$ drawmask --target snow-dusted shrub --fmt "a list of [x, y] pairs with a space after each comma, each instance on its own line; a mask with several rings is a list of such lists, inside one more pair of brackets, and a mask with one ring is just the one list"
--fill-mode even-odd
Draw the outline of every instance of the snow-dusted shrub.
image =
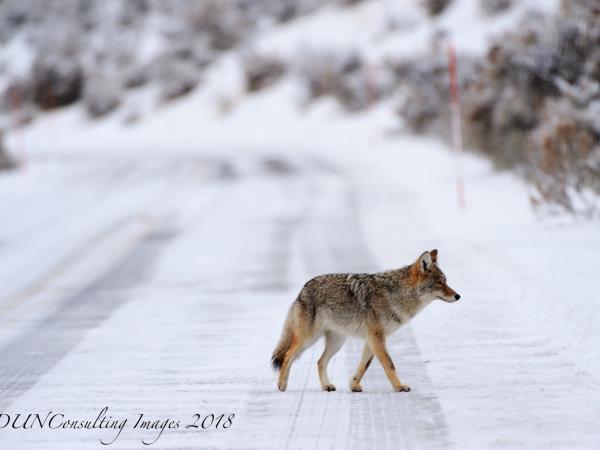
[[42, 109], [48, 109], [72, 104], [80, 99], [83, 89], [83, 70], [76, 58], [59, 54], [47, 53], [39, 55], [33, 65], [31, 85], [33, 101]]
[[[147, 84], [158, 88], [162, 99], [173, 98], [190, 91], [197, 83], [203, 69], [218, 57], [219, 53], [245, 44], [257, 30], [312, 12], [325, 5], [354, 3], [353, 0], [67, 0], [0, 0], [0, 43], [30, 46], [36, 62], [23, 77], [23, 98], [42, 110], [70, 104], [80, 99], [87, 81], [86, 75], [93, 76], [96, 70], [102, 70], [104, 78], [113, 78], [115, 85], [134, 88]], [[91, 99], [92, 94], [87, 90], [87, 101], [93, 111], [104, 111], [113, 101], [106, 100], [106, 105], [101, 105], [99, 99]], [[0, 100], [0, 106], [6, 107], [9, 103], [5, 98]], [[158, 68], [153, 66], [153, 61], [162, 65]], [[98, 80], [90, 80], [93, 85]]]
[[[138, 22], [150, 11], [151, 5], [151, 0], [128, 0], [120, 4], [121, 8], [119, 22], [125, 26], [130, 26]], [[85, 5], [85, 0], [82, 4], [84, 8], [89, 8], [90, 5]]]
[[[491, 46], [487, 58], [476, 64], [459, 54], [459, 80], [462, 102], [464, 140], [467, 147], [477, 149], [491, 158], [498, 167], [517, 169], [533, 182], [537, 192], [532, 196], [534, 201], [577, 213], [595, 214], [600, 190], [600, 49], [600, 5], [593, 1], [563, 2], [562, 13], [559, 17], [530, 16], [516, 29]], [[419, 132], [432, 132], [449, 139], [449, 89], [446, 57], [426, 56], [391, 64], [399, 91], [401, 102], [398, 109], [407, 128]]]
[[151, 65], [154, 72], [153, 78], [157, 80], [160, 90], [159, 95], [161, 101], [168, 101], [182, 96], [192, 91], [197, 85], [200, 79], [200, 71], [196, 65], [192, 61], [175, 58], [171, 55], [163, 55]]
[[480, 149], [486, 154], [500, 167], [507, 168], [524, 163], [526, 159], [523, 149], [530, 131], [537, 126], [539, 119], [539, 109], [546, 97], [558, 94], [556, 88], [502, 49], [494, 47], [490, 52], [487, 65], [478, 73], [475, 81], [466, 87], [462, 97], [463, 105], [465, 141], [469, 147]]
[[441, 14], [444, 10], [448, 7], [452, 0], [421, 0], [423, 6], [429, 15], [434, 16]]
[[575, 82], [583, 72], [584, 62], [588, 53], [597, 47], [598, 43], [593, 38], [584, 24], [579, 19], [573, 18], [566, 18], [558, 23], [556, 30], [558, 35], [555, 49], [556, 61], [556, 74], [570, 83]]
[[103, 116], [113, 111], [119, 106], [123, 92], [122, 88], [118, 81], [102, 72], [98, 72], [87, 76], [85, 86], [83, 97], [84, 108], [90, 117], [94, 118]]
[[[448, 138], [450, 94], [450, 81], [448, 73], [448, 62], [444, 53], [437, 51], [433, 54], [428, 54], [407, 60], [389, 62], [398, 91], [400, 101], [397, 108], [398, 113], [403, 119], [404, 125], [408, 130], [421, 133], [426, 132], [438, 134]], [[461, 91], [471, 82], [477, 71], [474, 61], [468, 58], [460, 58], [459, 84]]]
[[600, 192], [600, 146], [594, 132], [578, 112], [573, 110], [571, 105], [565, 99], [551, 102], [546, 105], [543, 123], [532, 133], [529, 148], [529, 158], [531, 163], [530, 176], [537, 190], [531, 197], [535, 205], [550, 205], [577, 214], [593, 215], [599, 213], [597, 209]]
[[600, 46], [594, 50], [588, 55], [586, 60], [584, 63], [584, 72], [590, 79], [595, 80], [600, 80]]
[[463, 95], [464, 129], [467, 143], [488, 155], [501, 167], [519, 167], [530, 176], [537, 189], [536, 202], [549, 203], [573, 212], [592, 211], [594, 202], [589, 202], [589, 194], [600, 195], [600, 168], [598, 164], [600, 143], [600, 51], [600, 8], [597, 2], [577, 0], [573, 2], [563, 2], [562, 14], [554, 18], [530, 17], [519, 28], [492, 47], [482, 69], [476, 76], [476, 81], [468, 86]]
[[8, 82], [0, 97], [0, 106], [2, 110], [12, 113], [15, 108], [20, 108], [22, 104], [27, 104], [31, 103], [32, 93], [31, 80], [27, 79], [13, 79]]
[[561, 9], [563, 14], [568, 15], [589, 15], [591, 14], [596, 15], [600, 15], [600, 4], [595, 0], [561, 0]]
[[249, 31], [250, 26], [247, 22], [242, 10], [237, 6], [235, 0], [205, 0], [199, 1], [186, 2], [187, 6], [186, 19], [189, 24], [192, 31], [200, 34], [206, 36], [211, 47], [217, 50], [227, 50], [233, 47], [241, 41]]
[[40, 20], [43, 13], [43, 0], [33, 0], [27, 1], [11, 0], [3, 0], [0, 5], [0, 42], [4, 43], [11, 39], [20, 28], [30, 25]]
[[298, 17], [312, 12], [325, 5], [334, 3], [350, 5], [361, 0], [236, 0], [236, 7], [242, 10], [248, 22], [260, 27], [266, 22], [284, 23], [292, 20]]
[[515, 0], [480, 0], [480, 6], [482, 11], [487, 15], [494, 15], [505, 11], [509, 9], [513, 4]]
[[31, 99], [32, 93], [30, 80], [17, 79], [9, 82], [7, 86], [0, 96], [0, 109], [5, 111], [10, 117], [11, 124], [22, 126], [30, 123], [35, 117], [37, 110]]
[[150, 74], [149, 70], [145, 67], [141, 67], [136, 66], [131, 68], [127, 71], [124, 74], [123, 84], [125, 88], [130, 89], [140, 87], [146, 85], [150, 80]]
[[383, 82], [375, 76], [374, 69], [368, 66], [358, 53], [351, 51], [313, 52], [305, 54], [300, 58], [298, 74], [306, 87], [308, 100], [310, 100], [329, 95], [335, 97], [347, 111], [356, 111], [366, 108], [380, 97], [383, 89]]
[[302, 55], [303, 59], [300, 64], [300, 73], [306, 82], [309, 92], [310, 98], [316, 98], [328, 94], [333, 94], [338, 91], [343, 81], [344, 76], [360, 69], [361, 63], [359, 56], [353, 52], [312, 52], [309, 54]]
[[595, 42], [600, 31], [600, 21], [588, 18], [585, 22], [581, 17], [568, 16], [553, 20], [532, 18], [524, 23], [520, 30], [506, 38], [491, 49], [486, 63], [477, 80], [465, 94], [464, 99], [467, 128], [470, 136], [480, 136], [473, 144], [489, 153], [506, 167], [526, 161], [522, 143], [527, 140], [533, 129], [546, 120], [545, 104], [555, 98], [562, 97], [582, 109], [599, 91], [597, 84], [592, 80], [595, 75], [597, 46]]
[[409, 130], [420, 133], [440, 130], [439, 122], [447, 111], [448, 104], [449, 82], [447, 71], [447, 62], [440, 58], [428, 56], [397, 62], [390, 62], [400, 93], [400, 102], [397, 109], [404, 120], [404, 124]]
[[238, 3], [245, 13], [250, 22], [258, 23], [266, 18], [270, 18], [277, 23], [281, 23], [291, 21], [299, 15], [315, 8], [317, 4], [313, 1], [307, 2], [303, 2], [295, 0], [239, 0]]
[[261, 55], [254, 53], [245, 56], [243, 63], [243, 67], [246, 87], [246, 91], [253, 92], [261, 90], [272, 85], [282, 77], [286, 70], [286, 65], [281, 59], [275, 56]]
[[344, 6], [350, 6], [355, 5], [362, 2], [364, 0], [337, 0], [337, 4], [338, 3]]
[[212, 62], [218, 56], [218, 51], [211, 47], [206, 37], [184, 30], [171, 34], [168, 43], [168, 47], [161, 54], [164, 63], [169, 63], [184, 60], [196, 65], [199, 69], [203, 69]]
[[354, 112], [362, 110], [368, 107], [373, 103], [378, 100], [380, 93], [379, 87], [373, 77], [369, 72], [369, 68], [363, 64], [359, 69], [348, 74], [343, 80], [336, 95], [336, 97], [346, 110]]

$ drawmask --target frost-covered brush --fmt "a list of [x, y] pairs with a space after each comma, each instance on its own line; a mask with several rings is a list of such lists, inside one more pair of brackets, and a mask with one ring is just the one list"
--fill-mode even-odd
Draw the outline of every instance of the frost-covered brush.
[[447, 285], [445, 276], [437, 264], [438, 250], [425, 251], [414, 263], [398, 269], [372, 274], [328, 274], [315, 277], [306, 283], [289, 310], [280, 340], [272, 355], [272, 363], [275, 370], [279, 370], [278, 389], [286, 391], [290, 367], [293, 361], [298, 358], [302, 351], [314, 344], [318, 338], [325, 335], [325, 349], [318, 362], [318, 372], [323, 391], [334, 391], [335, 387], [329, 380], [327, 373], [328, 361], [340, 350], [347, 336], [355, 336], [365, 339], [364, 349], [357, 370], [350, 383], [351, 391], [362, 392], [360, 383], [374, 356], [378, 358], [395, 391], [410, 391], [410, 386], [401, 383], [397, 375], [394, 364], [386, 348], [386, 338], [406, 323], [432, 301], [438, 299], [451, 303], [459, 300], [460, 296]]

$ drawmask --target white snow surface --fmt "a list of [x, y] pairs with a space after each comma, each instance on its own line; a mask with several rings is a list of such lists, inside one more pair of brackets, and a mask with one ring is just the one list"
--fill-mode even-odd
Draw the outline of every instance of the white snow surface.
[[[89, 122], [79, 106], [51, 113], [9, 137], [7, 144], [23, 161], [22, 170], [0, 176], [0, 252], [5, 263], [0, 266], [0, 353], [7, 360], [0, 373], [5, 386], [0, 414], [61, 412], [70, 418], [93, 419], [105, 405], [113, 417], [130, 421], [112, 448], [146, 448], [159, 432], [131, 428], [140, 412], [155, 419], [181, 419], [182, 427], [162, 433], [154, 448], [504, 448], [597, 448], [600, 443], [600, 316], [596, 286], [600, 235], [597, 221], [536, 217], [528, 203], [528, 187], [514, 175], [495, 172], [488, 162], [468, 153], [465, 157], [466, 211], [458, 210], [456, 198], [456, 155], [440, 141], [400, 133], [391, 105], [383, 103], [361, 115], [346, 115], [329, 99], [301, 109], [302, 90], [289, 78], [257, 96], [244, 95], [235, 55], [227, 55], [208, 72], [202, 89], [159, 109], [144, 109], [140, 122], [124, 125], [127, 107], [99, 122]], [[306, 280], [317, 273], [350, 270], [380, 270], [410, 264], [423, 250], [436, 248], [450, 285], [463, 296], [457, 304], [433, 303], [388, 342], [401, 379], [414, 389], [409, 393], [393, 393], [378, 362], [372, 365], [363, 382], [364, 394], [350, 394], [347, 383], [360, 357], [360, 343], [350, 340], [330, 364], [330, 377], [339, 390], [330, 394], [320, 391], [315, 364], [323, 345], [319, 341], [293, 365], [288, 393], [278, 392], [268, 363], [289, 306]], [[1, 448], [99, 448], [116, 436], [113, 430], [16, 430], [0, 429]], [[236, 414], [228, 430], [184, 429], [196, 414]], [[324, 20], [331, 10], [306, 20]], [[223, 102], [233, 103], [231, 112], [223, 112]], [[143, 93], [134, 102], [146, 105]]]

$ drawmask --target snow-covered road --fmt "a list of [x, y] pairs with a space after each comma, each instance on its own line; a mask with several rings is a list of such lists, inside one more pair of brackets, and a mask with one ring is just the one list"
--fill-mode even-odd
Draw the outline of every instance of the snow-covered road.
[[[381, 176], [365, 179], [345, 166], [307, 155], [240, 155], [236, 158], [165, 154], [144, 156], [49, 157], [36, 160], [25, 173], [5, 177], [0, 184], [1, 215], [7, 218], [1, 230], [0, 414], [59, 413], [72, 420], [94, 420], [105, 406], [113, 420], [127, 420], [122, 432], [114, 429], [0, 429], [1, 448], [102, 449], [101, 440], [115, 448], [144, 448], [142, 441], [158, 448], [356, 448], [596, 448], [600, 443], [600, 396], [596, 375], [573, 359], [548, 336], [554, 325], [545, 328], [504, 298], [519, 298], [543, 278], [519, 258], [506, 261], [507, 253], [492, 245], [482, 258], [485, 233], [445, 234], [415, 193], [419, 185], [387, 176], [384, 167], [377, 168]], [[360, 357], [361, 343], [350, 340], [330, 365], [330, 377], [339, 391], [324, 394], [319, 387], [315, 364], [322, 347], [317, 343], [293, 366], [287, 393], [278, 392], [269, 360], [289, 305], [306, 279], [323, 272], [373, 271], [409, 263], [416, 248], [439, 241], [442, 263], [450, 282], [465, 298], [455, 305], [436, 304], [390, 339], [390, 350], [402, 380], [413, 386], [410, 393], [393, 393], [378, 363], [366, 375], [363, 394], [349, 393], [348, 382]], [[197, 415], [231, 418], [231, 427], [193, 428]], [[140, 414], [160, 427], [168, 419], [179, 422], [177, 429], [143, 429], [135, 426]], [[596, 239], [581, 250], [584, 261], [597, 245]], [[522, 244], [521, 254], [526, 259], [537, 247]]]

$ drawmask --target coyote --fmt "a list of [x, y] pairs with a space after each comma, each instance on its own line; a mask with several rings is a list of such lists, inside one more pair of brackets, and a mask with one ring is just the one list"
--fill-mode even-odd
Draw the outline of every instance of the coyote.
[[437, 250], [423, 252], [413, 264], [394, 270], [372, 274], [329, 274], [318, 276], [307, 282], [289, 309], [280, 340], [272, 355], [273, 369], [279, 370], [278, 389], [286, 391], [290, 367], [294, 360], [320, 337], [325, 335], [325, 349], [318, 362], [318, 372], [322, 389], [326, 391], [335, 391], [335, 387], [330, 381], [327, 374], [328, 361], [340, 350], [347, 336], [357, 336], [365, 339], [365, 344], [357, 370], [350, 382], [350, 388], [354, 393], [363, 391], [360, 382], [375, 355], [378, 359], [395, 391], [402, 392], [410, 391], [410, 386], [401, 383], [392, 360], [386, 349], [385, 339], [413, 317], [436, 298], [450, 303], [459, 300], [460, 296], [446, 284], [446, 277], [437, 265]]

